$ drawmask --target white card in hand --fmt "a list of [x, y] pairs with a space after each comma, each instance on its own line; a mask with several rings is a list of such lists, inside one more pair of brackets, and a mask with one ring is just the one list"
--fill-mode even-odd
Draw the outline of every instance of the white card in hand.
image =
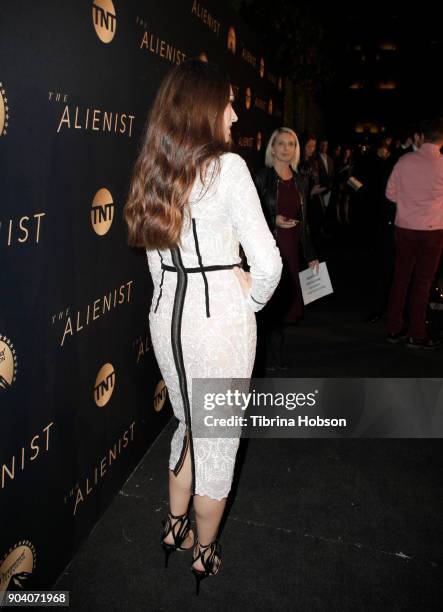
[[304, 304], [306, 305], [326, 295], [333, 293], [333, 290], [326, 264], [327, 263], [323, 262], [319, 264], [319, 270], [317, 274], [314, 268], [309, 268], [299, 273], [300, 281]]

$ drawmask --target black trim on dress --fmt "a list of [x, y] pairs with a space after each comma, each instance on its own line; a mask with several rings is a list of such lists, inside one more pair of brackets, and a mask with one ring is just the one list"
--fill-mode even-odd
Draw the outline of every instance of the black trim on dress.
[[[206, 272], [232, 269], [236, 267], [241, 267], [242, 263], [237, 263], [235, 264], [217, 265], [213, 265], [200, 267], [184, 268], [187, 273], [201, 273], [203, 269]], [[177, 268], [166, 264], [162, 264], [161, 266], [163, 270], [174, 272], [177, 272]]]
[[194, 453], [191, 423], [191, 413], [185, 368], [183, 357], [181, 337], [181, 330], [183, 310], [187, 286], [187, 274], [183, 264], [179, 247], [177, 246], [169, 252], [171, 252], [172, 260], [177, 270], [177, 282], [171, 324], [171, 342], [174, 361], [177, 372], [184, 409], [186, 426], [182, 449], [179, 459], [173, 471], [176, 476], [181, 470], [188, 445], [189, 445], [192, 471], [191, 493], [195, 495], [195, 472]]
[[196, 251], [201, 271], [205, 286], [205, 293], [206, 311], [206, 315], [208, 319], [210, 317], [209, 302], [209, 294], [208, 281], [204, 269], [201, 255], [199, 247], [197, 232], [195, 219], [193, 217], [192, 222], [193, 233]]
[[250, 294], [251, 299], [256, 303], [260, 305], [264, 305], [267, 303], [262, 303], [257, 300], [251, 295]]

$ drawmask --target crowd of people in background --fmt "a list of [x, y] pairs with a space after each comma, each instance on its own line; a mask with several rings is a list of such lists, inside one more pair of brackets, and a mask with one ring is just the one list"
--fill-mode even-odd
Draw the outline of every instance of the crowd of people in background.
[[387, 199], [385, 193], [388, 179], [394, 166], [401, 156], [418, 148], [422, 142], [423, 137], [419, 130], [412, 129], [410, 134], [406, 133], [394, 141], [392, 137], [386, 136], [371, 144], [352, 146], [348, 144], [337, 144], [330, 146], [328, 140], [309, 135], [305, 138], [300, 171], [311, 176], [312, 185], [309, 206], [309, 224], [314, 245], [321, 259], [325, 258], [331, 238], [338, 239], [344, 231], [353, 234], [360, 244], [364, 244], [373, 255], [371, 304], [368, 305], [368, 320], [374, 323], [380, 319], [385, 311], [393, 274], [395, 255], [394, 226], [395, 204]]
[[[280, 291], [279, 300], [280, 313], [277, 318], [275, 308], [267, 307], [274, 320], [274, 340], [268, 353], [272, 355], [270, 369], [285, 369], [281, 354], [283, 324], [294, 323], [301, 317], [303, 311], [297, 277], [300, 268], [297, 254], [291, 253], [301, 245], [300, 254], [311, 266], [325, 259], [332, 243], [342, 238], [344, 233], [355, 238], [359, 245], [365, 246], [371, 258], [370, 299], [367, 322], [374, 323], [387, 316], [389, 300], [396, 276], [401, 273], [396, 268], [396, 244], [399, 239], [396, 224], [397, 202], [387, 197], [387, 188], [394, 169], [405, 155], [421, 150], [423, 155], [413, 159], [410, 172], [418, 172], [421, 156], [424, 169], [430, 169], [430, 182], [441, 172], [437, 156], [440, 147], [438, 137], [440, 126], [432, 130], [426, 122], [421, 126], [411, 127], [393, 136], [385, 134], [372, 142], [353, 146], [342, 143], [330, 144], [327, 139], [310, 134], [300, 140], [292, 130], [282, 128], [273, 132], [267, 147], [265, 166], [256, 176], [256, 184], [268, 223], [275, 236], [285, 264], [282, 284], [288, 287], [283, 299]], [[388, 333], [387, 340], [391, 342], [406, 338], [410, 346], [435, 348], [441, 344], [427, 335], [412, 340], [403, 328]], [[443, 284], [438, 265], [429, 299], [442, 302]], [[441, 193], [433, 204], [435, 227], [441, 226]], [[423, 227], [419, 212], [416, 225], [406, 225], [415, 237], [432, 226]], [[412, 278], [410, 294], [415, 292], [414, 284], [421, 284], [419, 268]], [[423, 232], [426, 240], [432, 235], [440, 239], [438, 232]], [[277, 296], [270, 304], [277, 305]], [[414, 296], [410, 300], [414, 311]], [[394, 191], [391, 185], [391, 198]]]
[[390, 136], [384, 136], [374, 143], [361, 145], [337, 144], [331, 146], [327, 139], [318, 139], [313, 135], [308, 135], [304, 141], [300, 171], [310, 173], [313, 187], [309, 208], [309, 218], [312, 236], [317, 248], [321, 251], [322, 237], [329, 235], [335, 224], [348, 224], [357, 225], [363, 220], [363, 228], [367, 236], [373, 236], [373, 230], [380, 225], [380, 218], [395, 216], [395, 207], [389, 205], [385, 196], [387, 181], [394, 166], [401, 156], [418, 149], [423, 141], [423, 135], [418, 128], [405, 133], [395, 140]]

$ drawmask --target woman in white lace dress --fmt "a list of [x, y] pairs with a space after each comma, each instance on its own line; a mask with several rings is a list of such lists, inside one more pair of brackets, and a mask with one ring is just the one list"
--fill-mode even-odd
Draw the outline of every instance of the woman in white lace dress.
[[[169, 468], [170, 513], [165, 521], [162, 536], [166, 562], [170, 552], [194, 547], [192, 568], [197, 578], [197, 592], [200, 578], [217, 573], [221, 559], [221, 547], [216, 537], [232, 481], [239, 438], [203, 438], [193, 436], [191, 412], [192, 400], [192, 379], [197, 378], [250, 378], [253, 368], [256, 346], [255, 312], [261, 309], [271, 297], [280, 279], [282, 263], [275, 241], [266, 223], [255, 187], [245, 162], [237, 155], [229, 152], [231, 124], [238, 119], [232, 107], [233, 96], [229, 81], [214, 65], [192, 59], [174, 68], [162, 83], [155, 101], [135, 170], [125, 214], [129, 229], [129, 244], [146, 248], [149, 267], [154, 283], [154, 292], [149, 317], [152, 342], [160, 370], [165, 381], [178, 426], [172, 438]], [[192, 496], [197, 525], [197, 539], [191, 531], [188, 508]], [[239, 244], [243, 247], [250, 269], [250, 274], [242, 271]]]

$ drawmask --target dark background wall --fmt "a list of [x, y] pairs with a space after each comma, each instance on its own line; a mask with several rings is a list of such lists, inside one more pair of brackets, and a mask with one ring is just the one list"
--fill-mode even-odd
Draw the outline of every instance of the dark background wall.
[[[43, 1], [8, 0], [0, 6], [0, 386], [1, 425], [0, 460], [0, 594], [3, 590], [50, 588], [171, 416], [149, 339], [148, 318], [152, 288], [144, 254], [127, 247], [122, 212], [144, 122], [160, 81], [173, 64], [203, 54], [228, 69], [236, 95], [239, 121], [234, 130], [235, 149], [244, 156], [251, 168], [262, 163], [265, 144], [272, 130], [283, 122], [282, 76], [252, 34], [223, 3], [166, 0], [156, 3], [137, 0], [97, 0]], [[227, 45], [229, 28], [235, 32], [235, 49]]]

